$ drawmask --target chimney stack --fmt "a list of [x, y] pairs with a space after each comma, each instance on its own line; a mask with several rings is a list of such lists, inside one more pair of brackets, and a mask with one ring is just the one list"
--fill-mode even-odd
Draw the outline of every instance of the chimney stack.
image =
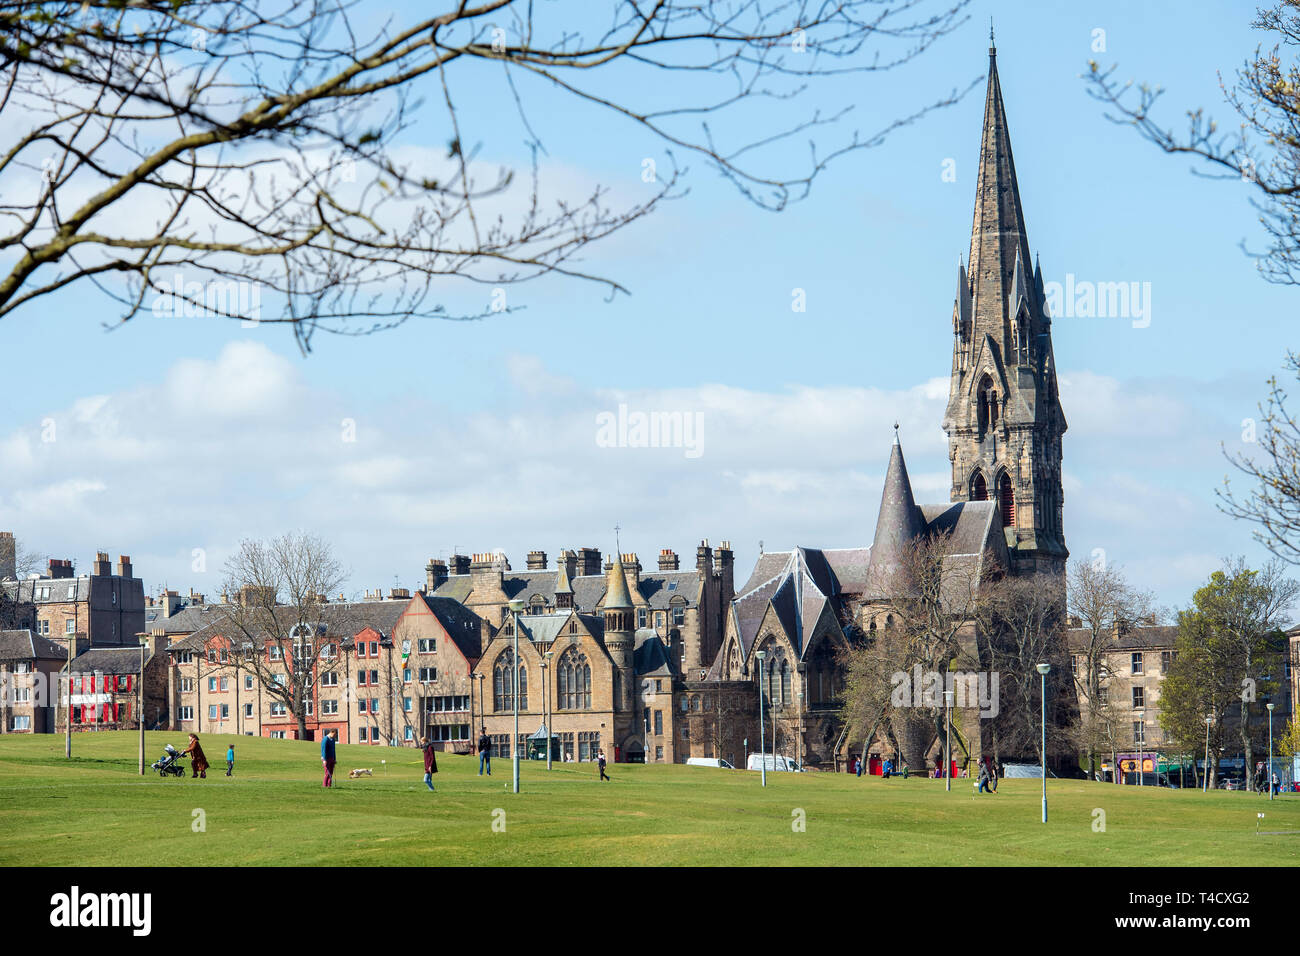
[[92, 575], [97, 576], [111, 576], [112, 572], [111, 567], [111, 563], [107, 552], [99, 551], [96, 555], [96, 559], [93, 568]]
[[680, 566], [680, 560], [678, 555], [671, 549], [662, 549], [658, 558], [658, 569], [661, 571], [678, 571]]
[[453, 554], [450, 559], [451, 574], [456, 575], [464, 575], [470, 573], [471, 558], [467, 555]]
[[532, 571], [542, 571], [546, 570], [547, 564], [547, 554], [545, 551], [537, 550], [528, 553], [527, 560], [527, 570]]
[[710, 547], [707, 539], [703, 539], [701, 544], [697, 549], [697, 571], [701, 572], [707, 575], [712, 575], [713, 569], [712, 549]]
[[9, 579], [16, 579], [16, 541], [13, 532], [0, 532], [0, 580]]
[[577, 573], [581, 576], [598, 575], [602, 574], [601, 554], [599, 549], [585, 547], [578, 550], [577, 561], [578, 566]]
[[432, 594], [442, 584], [448, 579], [448, 570], [446, 562], [431, 558], [426, 566], [426, 593]]
[[119, 555], [116, 571], [117, 575], [124, 578], [129, 578], [133, 577], [132, 570], [132, 565], [130, 557], [125, 555]]
[[389, 599], [392, 600], [409, 600], [410, 596], [410, 591], [406, 588], [390, 588]]
[[558, 564], [563, 564], [567, 575], [571, 581], [576, 574], [577, 570], [577, 557], [574, 551], [567, 549], [562, 549], [557, 567], [558, 571]]

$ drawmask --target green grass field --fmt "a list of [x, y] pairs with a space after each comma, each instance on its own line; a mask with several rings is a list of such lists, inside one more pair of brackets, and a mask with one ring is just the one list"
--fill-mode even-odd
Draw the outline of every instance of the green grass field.
[[[955, 780], [950, 794], [939, 780], [862, 778], [826, 773], [770, 774], [764, 790], [756, 773], [675, 766], [610, 765], [611, 783], [599, 783], [595, 765], [523, 763], [521, 795], [509, 793], [510, 762], [495, 760], [494, 776], [478, 778], [475, 758], [440, 755], [435, 794], [424, 789], [418, 751], [340, 745], [335, 790], [322, 789], [318, 744], [208, 735], [202, 741], [213, 766], [206, 781], [138, 776], [136, 733], [76, 734], [72, 761], [65, 760], [63, 736], [13, 735], [0, 736], [0, 864], [7, 865], [765, 865], [1300, 865], [1300, 795], [1272, 801], [1247, 793], [1172, 791], [1071, 781], [1049, 781], [1049, 824], [1040, 824], [1040, 782], [1005, 779], [996, 795], [975, 795], [970, 780]], [[146, 765], [156, 760], [167, 742], [183, 747], [185, 734], [151, 733], [147, 737]], [[234, 778], [224, 777], [224, 749], [233, 739], [238, 756]], [[349, 781], [345, 774], [354, 767], [374, 767], [375, 777]], [[1105, 832], [1094, 832], [1095, 810], [1105, 811]], [[193, 830], [199, 809], [207, 826], [203, 833]], [[1256, 835], [1257, 828], [1286, 835]]]

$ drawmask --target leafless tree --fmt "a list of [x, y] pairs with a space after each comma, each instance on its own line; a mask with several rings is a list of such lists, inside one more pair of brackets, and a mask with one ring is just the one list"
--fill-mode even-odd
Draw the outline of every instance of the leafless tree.
[[1073, 676], [1081, 706], [1078, 740], [1084, 750], [1091, 780], [1096, 778], [1099, 749], [1106, 743], [1113, 744], [1112, 724], [1115, 718], [1108, 701], [1102, 704], [1102, 689], [1109, 676], [1107, 662], [1117, 643], [1122, 628], [1148, 618], [1152, 612], [1152, 596], [1129, 584], [1121, 566], [1100, 561], [1090, 562], [1076, 560], [1067, 568], [1067, 614], [1075, 618], [1082, 635], [1079, 650], [1079, 666]]
[[[92, 284], [117, 304], [118, 324], [150, 310], [289, 324], [304, 351], [318, 330], [362, 335], [415, 317], [478, 318], [510, 309], [502, 287], [549, 274], [595, 281], [614, 294], [625, 287], [582, 266], [582, 252], [684, 190], [677, 156], [701, 159], [757, 204], [775, 210], [806, 194], [815, 177], [837, 156], [878, 145], [892, 132], [965, 94], [956, 88], [851, 132], [844, 128], [849, 108], [816, 109], [803, 104], [819, 78], [887, 70], [917, 57], [963, 21], [966, 0], [830, 0], [817, 4], [722, 0], [616, 0], [608, 4], [556, 4], [519, 0], [458, 1], [390, 14], [375, 27], [351, 0], [215, 0], [165, 3], [151, 0], [17, 1], [0, 7], [0, 175], [5, 178], [0, 230], [7, 271], [0, 275], [0, 318], [67, 286]], [[544, 114], [576, 110], [586, 123], [643, 138], [666, 155], [636, 160], [625, 196], [598, 185], [571, 187], [547, 175]], [[506, 166], [484, 170], [484, 133], [509, 131], [514, 120], [532, 158], [525, 184]], [[785, 172], [794, 140], [809, 137], [809, 154]], [[828, 145], [815, 143], [834, 124], [844, 130]]]
[[1197, 157], [1206, 162], [1212, 172], [1197, 174], [1251, 183], [1260, 200], [1253, 201], [1270, 241], [1270, 249], [1258, 258], [1259, 271], [1269, 282], [1300, 285], [1300, 56], [1300, 0], [1276, 0], [1270, 7], [1258, 9], [1252, 27], [1272, 35], [1277, 42], [1270, 50], [1258, 46], [1252, 59], [1244, 63], [1231, 87], [1219, 77], [1224, 99], [1237, 115], [1232, 126], [1223, 129], [1200, 108], [1188, 111], [1189, 127], [1185, 136], [1159, 124], [1151, 113], [1163, 89], [1114, 79], [1115, 66], [1105, 71], [1092, 61], [1087, 79], [1089, 93], [1108, 107], [1108, 119], [1134, 127], [1138, 133], [1167, 153]]
[[280, 702], [296, 720], [300, 739], [306, 739], [307, 702], [314, 702], [321, 674], [334, 672], [343, 659], [338, 645], [365, 627], [364, 605], [331, 604], [326, 595], [337, 593], [348, 577], [327, 543], [310, 533], [289, 533], [268, 541], [243, 540], [237, 552], [226, 562], [224, 587], [228, 600], [217, 606], [213, 629], [229, 642], [230, 660], [237, 669], [253, 675], [272, 700]]

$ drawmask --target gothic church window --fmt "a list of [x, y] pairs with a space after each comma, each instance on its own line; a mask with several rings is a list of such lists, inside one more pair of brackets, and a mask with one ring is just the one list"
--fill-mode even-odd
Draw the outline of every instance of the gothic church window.
[[1015, 524], [1015, 504], [1012, 484], [1008, 474], [1003, 471], [998, 481], [998, 493], [1003, 527], [1009, 527]]
[[988, 499], [988, 491], [986, 482], [981, 472], [976, 471], [971, 480], [970, 495], [970, 500], [975, 501], [983, 501]]

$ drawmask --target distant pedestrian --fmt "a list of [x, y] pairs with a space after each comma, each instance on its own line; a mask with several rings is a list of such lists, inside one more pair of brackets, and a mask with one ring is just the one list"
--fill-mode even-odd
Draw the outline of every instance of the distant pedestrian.
[[1279, 795], [1280, 791], [1280, 784], [1279, 775], [1275, 772], [1274, 772], [1271, 779], [1271, 785], [1273, 796]]
[[189, 734], [189, 745], [183, 753], [191, 755], [192, 765], [192, 778], [206, 778], [206, 770], [209, 766], [203, 751], [200, 745], [198, 737], [194, 734]]
[[228, 748], [226, 756], [227, 766], [226, 776], [232, 776], [234, 763], [234, 748], [232, 743]]
[[337, 735], [337, 729], [332, 729], [322, 738], [321, 757], [324, 770], [323, 787], [328, 788], [332, 787], [333, 772], [336, 761], [336, 754], [335, 747]]
[[430, 741], [425, 737], [420, 737], [420, 746], [423, 752], [424, 764], [424, 781], [430, 792], [435, 790], [432, 780], [432, 774], [438, 772], [434, 747]]
[[989, 765], [990, 771], [990, 792], [996, 793], [999, 775], [999, 768], [995, 760], [990, 759]]
[[893, 775], [894, 771], [892, 759], [885, 759], [882, 770], [882, 778], [887, 779]]
[[598, 756], [598, 764], [601, 780], [606, 781], [611, 779], [606, 773], [606, 757], [604, 751], [600, 750]]
[[491, 776], [491, 743], [490, 739], [486, 733], [486, 727], [482, 727], [482, 732], [478, 740], [478, 752], [480, 757], [479, 772], [479, 776], [483, 775], [486, 767], [487, 775]]
[[855, 760], [856, 765], [855, 770], [856, 776], [860, 778], [863, 774], [863, 771], [865, 760], [860, 757]]
[[991, 776], [987, 761], [981, 761], [978, 782], [977, 793], [992, 792], [989, 785]]

